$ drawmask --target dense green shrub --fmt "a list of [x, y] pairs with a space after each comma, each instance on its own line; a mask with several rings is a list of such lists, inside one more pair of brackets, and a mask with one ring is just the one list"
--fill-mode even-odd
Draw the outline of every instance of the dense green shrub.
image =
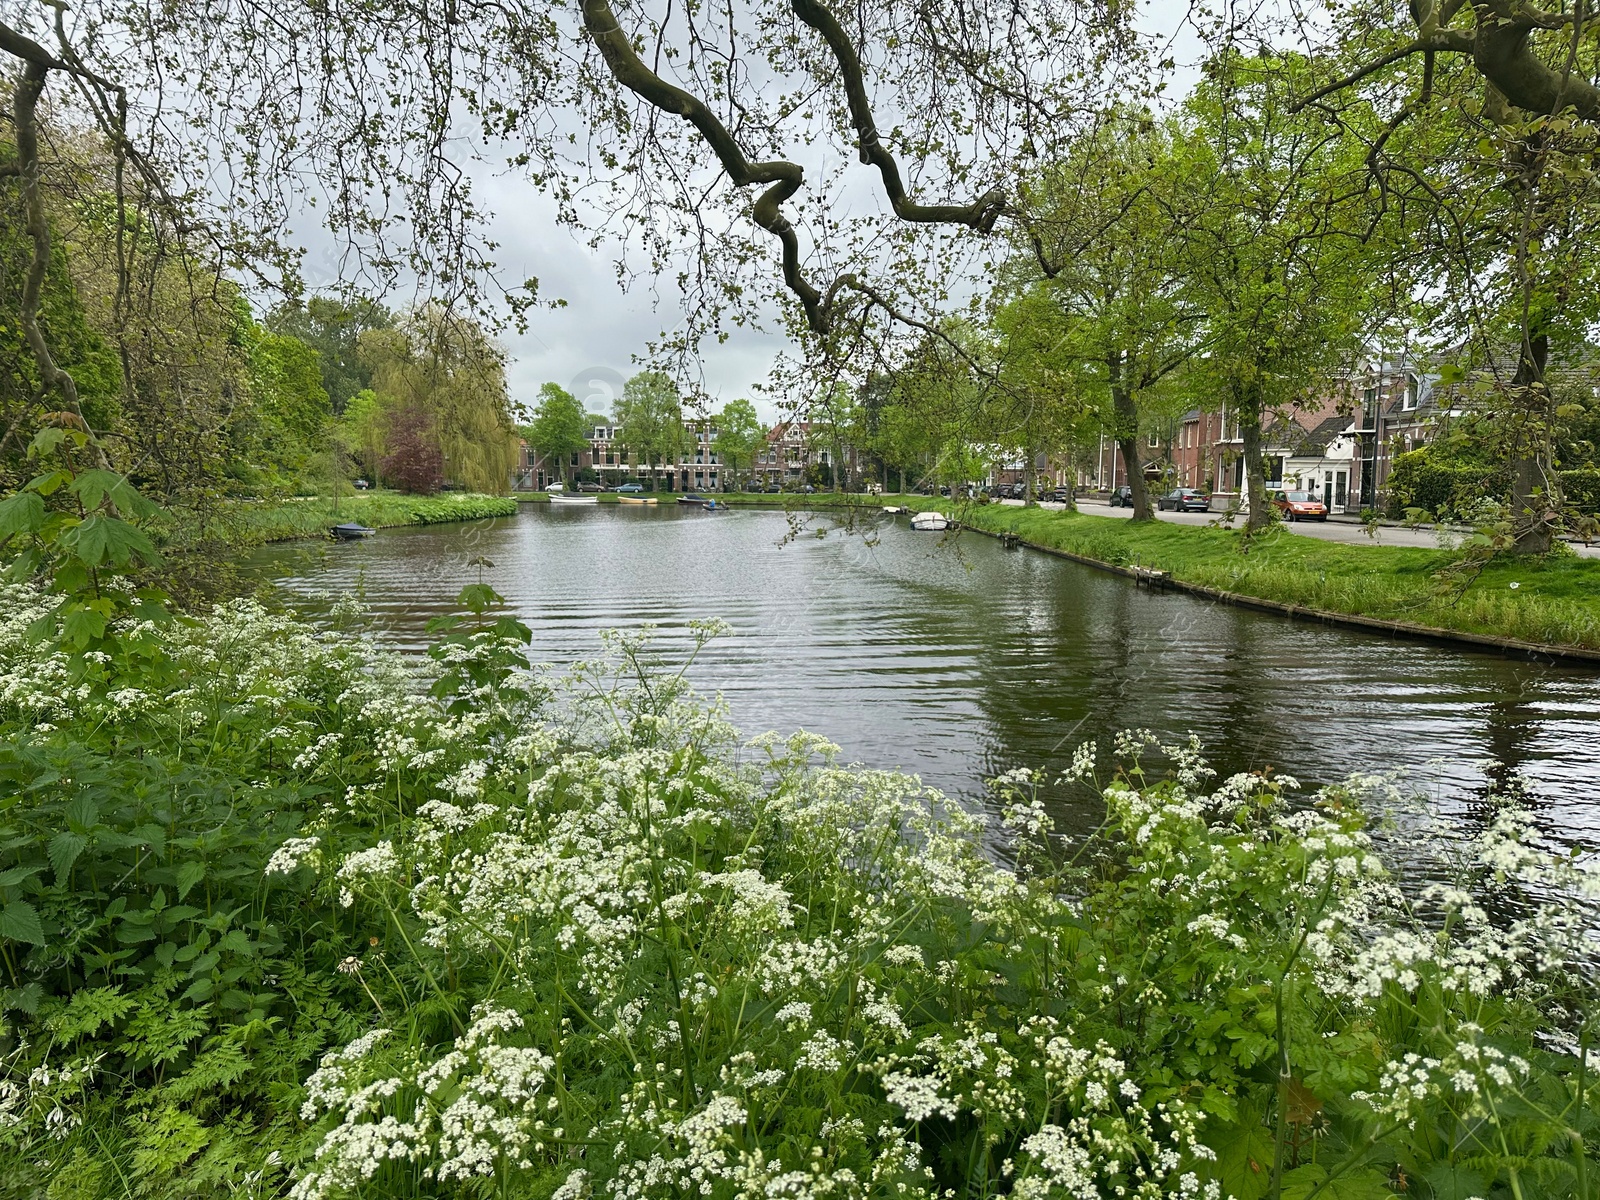
[[1560, 471], [1558, 476], [1564, 502], [1571, 509], [1584, 515], [1600, 515], [1600, 467]]
[[1438, 461], [1427, 447], [1397, 455], [1387, 482], [1390, 515], [1397, 518], [1404, 515], [1408, 509], [1425, 511], [1440, 520], [1449, 520], [1484, 497], [1499, 497], [1504, 495], [1508, 483], [1503, 469], [1488, 466]]

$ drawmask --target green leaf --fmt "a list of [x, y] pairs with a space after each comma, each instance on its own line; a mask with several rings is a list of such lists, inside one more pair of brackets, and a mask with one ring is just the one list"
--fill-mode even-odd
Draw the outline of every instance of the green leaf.
[[156, 505], [144, 497], [130, 484], [125, 476], [116, 472], [96, 469], [82, 472], [71, 483], [69, 490], [78, 496], [87, 510], [99, 508], [108, 498], [120, 513], [132, 516], [147, 516], [158, 510]]
[[0, 502], [0, 542], [20, 533], [35, 533], [43, 526], [45, 512], [44, 502], [40, 496], [31, 492], [19, 492]]
[[58, 426], [48, 426], [38, 431], [30, 443], [27, 453], [30, 458], [41, 456], [60, 445], [68, 436], [68, 431]]
[[42, 986], [36, 981], [19, 988], [9, 988], [0, 993], [0, 1013], [8, 1011], [21, 1011], [31, 1016], [36, 1014], [43, 995]]
[[98, 805], [95, 800], [84, 794], [79, 794], [69, 801], [64, 812], [66, 822], [70, 830], [80, 833], [88, 833], [98, 822], [99, 816]]
[[65, 881], [76, 859], [87, 845], [87, 838], [83, 834], [66, 831], [55, 834], [48, 844], [48, 856], [58, 883]]
[[159, 557], [147, 537], [130, 523], [118, 518], [95, 513], [62, 538], [79, 560], [92, 568], [107, 563], [120, 567], [124, 566], [135, 556], [146, 562], [155, 562]]
[[1258, 1111], [1241, 1105], [1241, 1119], [1237, 1125], [1217, 1129], [1212, 1145], [1217, 1155], [1215, 1167], [1222, 1189], [1236, 1200], [1259, 1200], [1269, 1190], [1276, 1144], [1270, 1131], [1260, 1123]]
[[45, 937], [37, 911], [30, 903], [18, 900], [6, 904], [0, 911], [0, 937], [41, 946], [45, 944]]
[[65, 612], [62, 627], [62, 637], [69, 645], [82, 646], [103, 636], [107, 621], [103, 614], [83, 607], [73, 607]]
[[186, 862], [178, 868], [176, 875], [176, 884], [178, 899], [183, 900], [191, 889], [205, 876], [206, 870], [205, 864], [201, 862]]
[[1370, 1168], [1349, 1170], [1329, 1178], [1329, 1172], [1321, 1164], [1307, 1164], [1284, 1173], [1282, 1184], [1282, 1200], [1307, 1200], [1315, 1192], [1319, 1200], [1386, 1200], [1394, 1194], [1386, 1176], [1381, 1172]]
[[458, 594], [457, 601], [462, 607], [475, 614], [481, 614], [496, 603], [503, 602], [504, 598], [488, 584], [479, 583], [466, 585]]
[[1457, 1164], [1441, 1161], [1431, 1165], [1421, 1173], [1429, 1186], [1434, 1200], [1468, 1200], [1472, 1197], [1490, 1195], [1491, 1181], [1482, 1174]]
[[0, 872], [0, 888], [14, 887], [44, 870], [43, 864], [30, 864], [14, 867]]

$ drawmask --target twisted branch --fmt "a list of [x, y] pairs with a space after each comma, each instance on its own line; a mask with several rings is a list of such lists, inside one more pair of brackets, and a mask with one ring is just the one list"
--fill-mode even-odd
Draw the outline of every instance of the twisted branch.
[[[580, 0], [584, 26], [616, 81], [656, 108], [684, 119], [697, 128], [736, 187], [767, 184], [751, 208], [753, 222], [780, 240], [784, 283], [801, 302], [811, 331], [826, 336], [834, 325], [834, 303], [841, 290], [861, 290], [853, 275], [839, 277], [822, 294], [806, 277], [800, 265], [798, 236], [781, 208], [804, 184], [803, 167], [783, 159], [751, 163], [728, 128], [698, 97], [664, 80], [641, 60], [607, 0]], [[859, 55], [831, 12], [816, 0], [790, 0], [797, 18], [823, 35], [841, 70], [862, 163], [876, 166], [896, 215], [907, 222], [960, 224], [987, 234], [1004, 208], [1004, 194], [993, 188], [966, 206], [917, 204], [908, 196], [895, 158], [879, 139], [867, 94]]]

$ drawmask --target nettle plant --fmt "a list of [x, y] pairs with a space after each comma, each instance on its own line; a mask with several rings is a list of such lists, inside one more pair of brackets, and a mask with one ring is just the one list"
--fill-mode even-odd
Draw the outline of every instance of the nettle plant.
[[[330, 850], [362, 845], [413, 818], [415, 808], [459, 776], [526, 760], [516, 746], [544, 701], [537, 685], [504, 686], [527, 638], [493, 623], [443, 642], [423, 672], [359, 635], [350, 605], [334, 612], [341, 627], [322, 632], [243, 600], [199, 616], [151, 620], [137, 595], [113, 608], [102, 633], [81, 643], [62, 612], [81, 602], [93, 579], [63, 593], [60, 573], [0, 582], [0, 1162], [0, 1194], [35, 1195], [47, 1187], [96, 1194], [210, 1195], [222, 1190], [281, 1191], [305, 1135], [296, 1108], [320, 1054], [357, 1036], [369, 1025], [370, 993], [337, 966], [383, 931], [266, 873], [273, 853], [308, 826], [339, 813]], [[405, 996], [420, 972], [402, 957], [390, 987]]]

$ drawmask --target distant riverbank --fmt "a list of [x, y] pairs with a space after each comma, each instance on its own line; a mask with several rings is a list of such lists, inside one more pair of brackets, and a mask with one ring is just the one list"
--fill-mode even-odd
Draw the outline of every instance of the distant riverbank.
[[1504, 648], [1600, 651], [1600, 562], [1558, 553], [1540, 561], [1498, 557], [1479, 572], [1461, 569], [1461, 555], [1455, 551], [1337, 544], [1298, 535], [1284, 526], [1246, 540], [1241, 532], [1222, 528], [1181, 526], [1164, 522], [1138, 523], [1074, 512], [995, 505], [965, 505], [923, 498], [915, 507], [941, 508], [975, 531], [1015, 534], [1031, 545], [1114, 567], [1140, 567], [1166, 572], [1172, 580], [1191, 587], [1306, 610], [1292, 615], [1328, 614], [1391, 623], [1396, 633], [1444, 632], [1518, 643]]
[[[327, 535], [333, 524], [354, 523], [377, 529], [515, 516], [518, 510], [515, 498], [476, 494], [448, 493], [428, 496], [382, 491], [338, 498], [337, 503], [326, 497], [296, 497], [270, 501], [236, 501], [213, 514], [204, 535], [241, 547]], [[179, 533], [167, 540], [169, 545], [182, 545], [188, 540]]]

